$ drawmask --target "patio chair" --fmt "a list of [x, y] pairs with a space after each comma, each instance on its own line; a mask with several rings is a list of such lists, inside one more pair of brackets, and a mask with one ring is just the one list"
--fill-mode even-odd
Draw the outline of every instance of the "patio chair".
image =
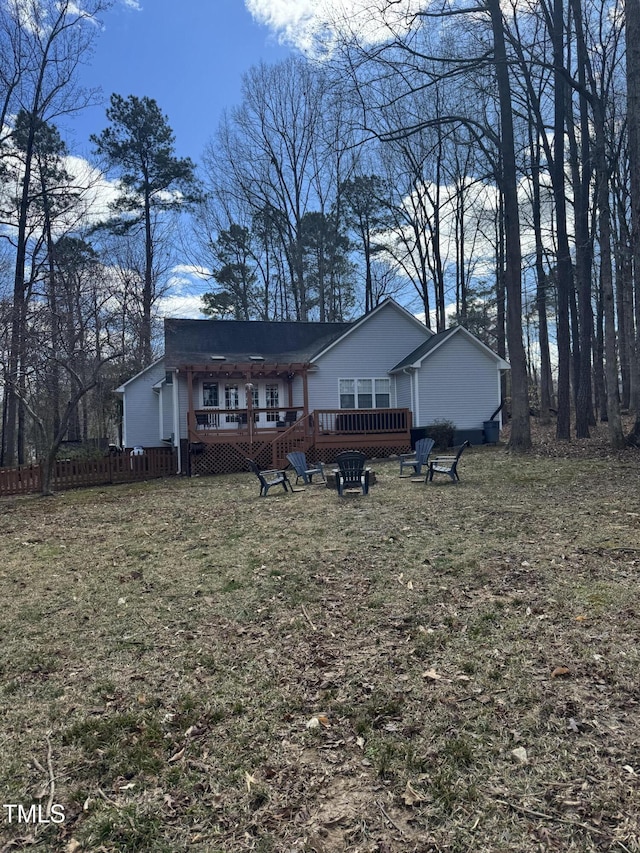
[[298, 451], [288, 453], [286, 457], [296, 472], [296, 485], [301, 478], [305, 484], [312, 484], [312, 477], [316, 474], [320, 475], [322, 481], [326, 483], [323, 464], [319, 462], [316, 467], [309, 467], [304, 452]]
[[284, 419], [277, 421], [276, 426], [279, 428], [289, 428], [297, 421], [298, 417], [298, 410], [288, 410], [285, 414]]
[[457, 473], [457, 466], [460, 458], [465, 448], [470, 446], [470, 441], [465, 441], [459, 448], [455, 456], [447, 456], [433, 457], [429, 462], [429, 469], [425, 481], [432, 481], [434, 473], [440, 473], [448, 475], [454, 483], [459, 482], [459, 477]]
[[293, 488], [289, 480], [285, 471], [279, 470], [261, 470], [255, 461], [250, 459], [245, 459], [249, 468], [258, 478], [260, 482], [260, 497], [266, 497], [269, 489], [273, 486], [278, 485], [282, 485], [285, 492], [289, 491], [293, 492]]
[[359, 451], [345, 451], [338, 454], [336, 461], [339, 467], [335, 473], [338, 495], [343, 497], [345, 488], [361, 488], [363, 496], [368, 494], [369, 486], [369, 469], [365, 468], [366, 458], [365, 454]]
[[404, 467], [412, 467], [415, 475], [421, 475], [422, 471], [422, 467], [427, 465], [428, 458], [435, 443], [433, 439], [429, 438], [422, 438], [417, 441], [415, 445], [415, 451], [410, 454], [400, 454], [400, 476], [402, 476]]

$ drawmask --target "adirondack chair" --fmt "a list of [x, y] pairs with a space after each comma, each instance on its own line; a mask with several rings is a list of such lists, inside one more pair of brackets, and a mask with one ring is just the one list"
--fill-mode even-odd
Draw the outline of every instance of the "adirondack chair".
[[266, 497], [269, 489], [275, 485], [282, 485], [286, 493], [289, 489], [293, 493], [293, 488], [289, 480], [285, 471], [279, 470], [261, 470], [255, 461], [250, 459], [245, 459], [249, 468], [258, 478], [260, 482], [260, 497]]
[[338, 465], [336, 473], [336, 482], [339, 496], [343, 496], [345, 488], [361, 487], [363, 496], [368, 494], [369, 486], [369, 469], [365, 468], [366, 458], [365, 454], [359, 451], [345, 451], [337, 455], [336, 461]]
[[459, 482], [459, 477], [457, 473], [457, 466], [460, 458], [465, 448], [470, 446], [470, 441], [465, 441], [459, 448], [455, 456], [446, 456], [434, 457], [429, 460], [429, 469], [425, 481], [432, 481], [434, 473], [440, 473], [448, 475], [454, 483]]
[[312, 484], [312, 477], [316, 474], [320, 475], [322, 481], [326, 483], [326, 478], [324, 472], [324, 465], [320, 462], [316, 467], [310, 467], [307, 462], [304, 452], [299, 451], [295, 451], [288, 454], [286, 458], [296, 471], [296, 485], [301, 478], [305, 484]]
[[430, 454], [435, 444], [434, 440], [429, 438], [423, 438], [416, 442], [414, 454], [400, 454], [400, 476], [402, 476], [404, 467], [412, 467], [415, 475], [421, 475], [422, 471], [422, 467], [426, 465]]

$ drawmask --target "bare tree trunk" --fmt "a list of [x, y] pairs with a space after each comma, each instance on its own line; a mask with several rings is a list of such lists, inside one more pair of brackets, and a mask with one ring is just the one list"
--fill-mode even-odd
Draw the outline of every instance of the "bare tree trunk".
[[500, 106], [502, 161], [501, 189], [504, 200], [505, 224], [505, 286], [507, 301], [507, 318], [506, 329], [511, 369], [512, 395], [512, 421], [510, 449], [523, 452], [531, 447], [527, 366], [522, 334], [521, 252], [518, 195], [510, 79], [506, 50], [502, 15], [499, 0], [487, 0], [493, 32], [494, 58]]
[[[631, 247], [634, 287], [635, 315], [635, 352], [640, 354], [640, 5], [637, 0], [626, 0], [625, 7], [626, 27], [625, 31], [626, 49], [627, 111], [629, 171], [630, 175], [631, 221]], [[632, 387], [632, 403], [636, 416], [636, 420], [628, 441], [640, 446], [640, 387]]]
[[[593, 315], [591, 293], [592, 262], [593, 250], [589, 225], [591, 190], [592, 168], [590, 122], [587, 99], [584, 95], [585, 81], [585, 58], [582, 53], [583, 42], [578, 39], [578, 65], [580, 128], [580, 144], [576, 139], [573, 120], [567, 121], [574, 204], [576, 271], [576, 283], [578, 303], [578, 320], [577, 345], [578, 353], [576, 390], [576, 437], [589, 438], [589, 426], [595, 424], [592, 396], [593, 392], [591, 362], [593, 327]], [[582, 31], [581, 3], [571, 0], [577, 30]]]
[[559, 440], [570, 440], [571, 426], [570, 370], [571, 358], [569, 322], [569, 297], [572, 287], [572, 266], [568, 239], [564, 165], [565, 114], [566, 108], [566, 85], [562, 71], [564, 62], [564, 13], [563, 0], [555, 0], [553, 12], [554, 82], [554, 159], [551, 171], [556, 215], [557, 247], [557, 334], [558, 360], [557, 399], [558, 412], [556, 434]]
[[538, 318], [538, 338], [540, 353], [540, 419], [542, 423], [549, 423], [552, 393], [552, 380], [547, 315], [546, 287], [548, 278], [544, 267], [540, 196], [540, 146], [538, 140], [533, 141], [533, 124], [531, 127], [530, 144], [532, 156], [532, 189], [533, 193], [532, 206], [534, 232], [535, 236], [536, 274], [537, 281], [536, 296], [536, 306]]
[[616, 335], [615, 312], [611, 250], [611, 236], [608, 175], [604, 135], [604, 117], [599, 99], [594, 98], [593, 106], [595, 135], [596, 139], [595, 148], [598, 212], [599, 239], [604, 321], [605, 374], [607, 389], [607, 418], [610, 444], [614, 448], [621, 448], [625, 443], [622, 430], [618, 381], [618, 363], [616, 347]]

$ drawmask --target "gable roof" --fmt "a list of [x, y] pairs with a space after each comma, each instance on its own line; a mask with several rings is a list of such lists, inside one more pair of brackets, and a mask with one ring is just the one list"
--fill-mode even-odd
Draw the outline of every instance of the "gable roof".
[[165, 319], [165, 365], [167, 369], [173, 369], [184, 365], [210, 363], [213, 357], [219, 356], [235, 362], [248, 362], [260, 356], [267, 363], [309, 362], [315, 354], [325, 348], [335, 339], [352, 327], [354, 323], [327, 323], [311, 322]]
[[420, 331], [429, 335], [435, 334], [412, 314], [390, 297], [389, 297], [365, 314], [358, 320], [351, 324], [349, 328], [330, 342], [320, 351], [315, 354], [311, 360], [315, 361], [353, 332], [369, 321], [374, 316], [388, 306], [392, 307], [421, 329]]
[[160, 357], [153, 362], [149, 365], [141, 370], [132, 377], [121, 384], [121, 385], [114, 389], [114, 393], [121, 394], [125, 392], [126, 386], [133, 382], [141, 376], [154, 368], [158, 365], [163, 361], [163, 357]]
[[461, 335], [466, 337], [480, 349], [497, 361], [497, 366], [501, 369], [510, 369], [510, 365], [470, 332], [462, 326], [455, 326], [434, 335], [418, 347], [390, 370], [390, 373], [396, 373], [410, 367], [419, 368], [427, 357], [456, 335]]

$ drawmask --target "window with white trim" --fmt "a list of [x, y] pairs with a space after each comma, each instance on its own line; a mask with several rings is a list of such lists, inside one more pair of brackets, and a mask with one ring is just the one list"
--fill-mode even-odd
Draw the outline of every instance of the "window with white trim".
[[[239, 394], [238, 385], [225, 385], [225, 409], [235, 409], [239, 408]], [[226, 422], [229, 423], [238, 421], [238, 415], [231, 415], [227, 414], [225, 418]]]
[[[279, 384], [267, 384], [265, 389], [266, 403], [265, 402], [267, 408], [277, 410], [279, 407]], [[271, 411], [267, 413], [266, 418], [267, 422], [275, 422], [279, 420], [279, 411]]]
[[350, 378], [339, 380], [339, 389], [340, 409], [346, 409], [391, 408], [391, 380], [387, 378]]
[[352, 409], [356, 408], [355, 383], [355, 379], [339, 379], [340, 393], [340, 409]]
[[374, 380], [375, 386], [375, 408], [391, 408], [391, 382], [390, 378], [380, 378]]
[[219, 407], [219, 401], [218, 382], [203, 382], [202, 387], [203, 407]]

